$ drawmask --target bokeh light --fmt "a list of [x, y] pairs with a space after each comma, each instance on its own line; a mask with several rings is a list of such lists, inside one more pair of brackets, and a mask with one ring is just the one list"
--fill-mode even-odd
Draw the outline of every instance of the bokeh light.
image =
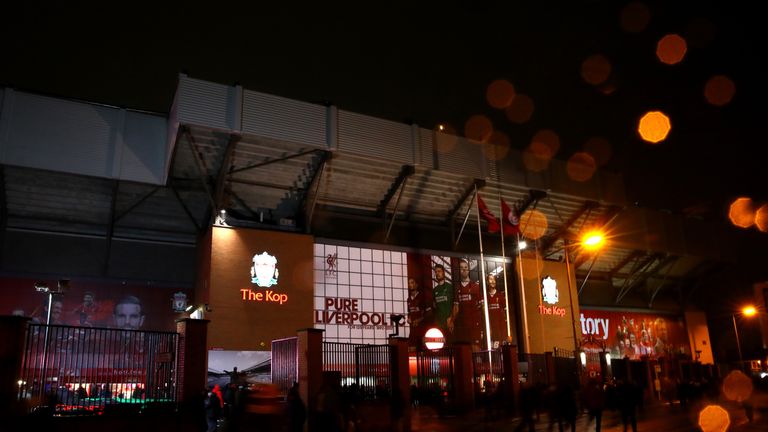
[[730, 418], [728, 412], [723, 408], [717, 405], [707, 405], [699, 414], [698, 424], [703, 432], [725, 432], [728, 428], [730, 424]]
[[756, 218], [756, 214], [752, 200], [747, 197], [739, 197], [731, 203], [728, 216], [732, 224], [741, 228], [750, 228], [754, 223]]
[[581, 75], [585, 82], [594, 85], [599, 85], [604, 83], [610, 75], [612, 70], [612, 66], [609, 60], [604, 56], [600, 54], [596, 54], [589, 57], [582, 62], [581, 69]]
[[540, 172], [546, 170], [552, 157], [550, 150], [545, 144], [538, 142], [533, 142], [523, 151], [522, 156], [523, 163], [527, 170], [534, 172]]
[[578, 182], [585, 182], [594, 176], [597, 168], [597, 164], [594, 159], [589, 153], [583, 152], [578, 152], [570, 157], [566, 165], [566, 171], [569, 178]]
[[487, 141], [488, 142], [482, 144], [483, 152], [487, 160], [496, 161], [504, 159], [510, 151], [510, 139], [504, 132], [498, 131], [494, 131]]
[[520, 229], [524, 237], [531, 239], [539, 239], [545, 234], [548, 227], [548, 222], [546, 216], [541, 212], [535, 209], [531, 209], [524, 212], [520, 219]]
[[730, 103], [735, 93], [735, 83], [729, 78], [722, 75], [717, 75], [709, 79], [705, 85], [704, 92], [705, 99], [712, 105], [717, 106], [722, 106]]
[[440, 123], [434, 129], [435, 133], [434, 135], [436, 151], [441, 154], [449, 154], [453, 152], [458, 143], [458, 137], [455, 128], [446, 123]]
[[491, 107], [499, 109], [504, 109], [510, 106], [515, 96], [515, 90], [513, 85], [506, 80], [500, 79], [492, 82], [488, 87], [486, 93], [486, 99]]
[[603, 166], [609, 162], [612, 156], [612, 148], [610, 142], [606, 139], [602, 137], [591, 137], [584, 143], [584, 150], [593, 157], [598, 166]]
[[687, 49], [687, 43], [680, 35], [674, 34], [668, 34], [661, 38], [657, 45], [656, 54], [658, 59], [663, 63], [673, 65], [681, 62], [685, 56]]
[[560, 147], [560, 139], [558, 135], [554, 131], [547, 129], [543, 129], [538, 132], [534, 135], [532, 139], [532, 143], [541, 143], [549, 149], [549, 159], [554, 158], [558, 151]]
[[651, 16], [650, 11], [646, 5], [642, 2], [633, 2], [626, 5], [622, 10], [620, 20], [622, 29], [627, 32], [632, 33], [638, 33], [643, 31], [649, 24]]
[[755, 224], [758, 230], [765, 233], [768, 232], [768, 204], [764, 204], [756, 211], [755, 220]]
[[722, 387], [724, 395], [730, 400], [741, 402], [749, 398], [753, 391], [753, 387], [752, 380], [742, 372], [738, 370], [733, 370], [724, 378]]
[[511, 104], [505, 109], [505, 113], [508, 119], [514, 123], [519, 124], [526, 123], [532, 117], [535, 107], [533, 100], [527, 95], [517, 93], [513, 99]]
[[486, 116], [478, 114], [469, 118], [465, 124], [464, 136], [469, 139], [480, 142], [485, 142], [493, 134], [493, 126], [491, 121]]
[[638, 131], [642, 139], [653, 144], [659, 143], [665, 139], [671, 129], [671, 123], [668, 116], [666, 116], [662, 111], [650, 111], [643, 115], [638, 126]]

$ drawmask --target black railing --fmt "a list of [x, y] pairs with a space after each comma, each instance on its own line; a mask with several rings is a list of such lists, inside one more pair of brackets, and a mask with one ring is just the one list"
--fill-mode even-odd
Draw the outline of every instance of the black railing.
[[131, 404], [139, 410], [150, 405], [175, 404], [177, 400], [176, 383], [176, 362], [178, 347], [178, 333], [34, 324], [29, 324], [27, 331], [22, 369], [19, 373], [18, 397], [34, 409], [45, 409], [53, 413], [85, 414], [100, 413], [108, 406], [119, 404]]
[[287, 395], [289, 390], [294, 382], [298, 382], [297, 337], [292, 337], [283, 339], [272, 341], [271, 373], [272, 384], [275, 385], [282, 395]]
[[374, 399], [384, 397], [390, 394], [392, 386], [392, 380], [390, 366], [393, 361], [391, 347], [387, 345], [364, 345], [347, 343], [323, 342], [323, 372], [335, 372], [340, 375], [341, 385], [345, 388], [355, 387], [361, 399]]

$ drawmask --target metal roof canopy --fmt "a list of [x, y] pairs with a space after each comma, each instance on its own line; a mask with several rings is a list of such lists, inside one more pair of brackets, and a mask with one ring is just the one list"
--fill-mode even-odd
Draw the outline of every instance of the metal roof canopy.
[[[313, 233], [320, 237], [438, 249], [434, 243], [414, 244], [413, 233], [432, 232], [451, 241], [446, 243], [466, 252], [476, 252], [476, 236], [457, 237], [465, 216], [472, 210], [474, 189], [476, 185], [492, 213], [501, 217], [500, 199], [511, 205], [541, 212], [548, 222], [542, 236], [531, 245], [543, 259], [561, 259], [565, 241], [573, 242], [584, 227], [603, 227], [609, 234], [609, 245], [595, 255], [579, 254], [573, 261], [580, 287], [586, 278], [612, 286], [611, 301], [606, 304], [652, 307], [666, 292], [683, 303], [688, 296], [682, 291], [693, 289], [724, 261], [720, 255], [698, 255], [686, 246], [665, 250], [664, 243], [650, 241], [643, 210], [626, 207], [621, 199], [606, 201], [598, 198], [609, 187], [616, 187], [611, 177], [590, 180], [600, 191], [578, 195], [579, 186], [547, 187], [572, 184], [555, 179], [564, 168], [562, 162], [552, 160], [553, 167], [541, 174], [524, 170], [521, 152], [511, 149], [506, 160], [489, 160], [483, 155], [484, 145], [455, 137], [455, 153], [446, 152], [435, 132], [408, 125], [389, 124], [379, 120], [345, 115], [358, 123], [340, 126], [336, 107], [315, 106], [271, 96], [193, 80], [182, 76], [169, 123], [169, 136], [174, 137], [166, 185], [155, 185], [1, 164], [0, 222], [5, 230], [26, 230], [133, 240], [194, 244], [215, 219], [228, 225]], [[374, 155], [365, 153], [366, 136], [377, 145]], [[384, 127], [386, 134], [376, 135], [377, 131], [353, 127]], [[216, 86], [217, 92], [191, 91], [208, 86]], [[388, 153], [386, 140], [391, 139], [397, 151]], [[507, 256], [514, 254], [510, 241], [506, 243]], [[476, 230], [476, 223], [468, 223], [467, 230]], [[462, 162], [466, 158], [467, 171], [461, 170]], [[270, 104], [254, 105], [253, 101], [266, 101]], [[210, 107], [225, 106], [217, 112]]]

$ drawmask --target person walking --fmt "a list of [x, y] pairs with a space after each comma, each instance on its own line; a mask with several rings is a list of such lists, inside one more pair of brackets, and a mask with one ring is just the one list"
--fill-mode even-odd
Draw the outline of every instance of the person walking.
[[595, 378], [591, 378], [587, 384], [583, 391], [583, 401], [588, 414], [587, 427], [594, 418], [595, 420], [595, 432], [601, 432], [601, 426], [602, 414], [605, 407], [605, 392], [601, 383], [598, 382]]

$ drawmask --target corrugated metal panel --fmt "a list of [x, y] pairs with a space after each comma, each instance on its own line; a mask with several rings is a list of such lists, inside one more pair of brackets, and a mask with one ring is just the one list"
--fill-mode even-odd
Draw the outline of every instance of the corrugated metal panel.
[[164, 171], [168, 157], [165, 146], [165, 139], [167, 132], [167, 121], [162, 117], [133, 112], [126, 112], [125, 119], [125, 130], [121, 155], [121, 164], [119, 174], [120, 179], [156, 184], [163, 184]]
[[460, 137], [456, 137], [445, 134], [439, 134], [438, 143], [438, 163], [437, 168], [444, 171], [459, 173], [476, 178], [485, 178], [487, 175], [486, 164], [486, 160], [482, 152], [482, 145]]
[[[600, 200], [600, 195], [599, 184], [597, 176], [597, 169], [588, 179], [582, 180], [574, 180], [568, 170], [568, 163], [560, 160], [552, 160], [549, 167], [551, 174], [552, 185], [550, 189], [563, 193], [593, 200]], [[575, 173], [577, 177], [583, 173]]]
[[237, 89], [233, 87], [180, 76], [177, 92], [177, 119], [182, 123], [192, 124], [219, 129], [232, 129], [235, 122], [235, 116], [239, 110], [235, 105]]
[[420, 128], [419, 131], [419, 158], [416, 162], [426, 168], [434, 168], [435, 163], [434, 158], [435, 151], [434, 146], [434, 133], [432, 130]]
[[113, 154], [119, 129], [120, 110], [112, 108], [45, 97], [16, 92], [7, 133], [7, 139], [4, 144], [5, 163], [15, 165], [103, 177], [110, 177], [114, 175]]
[[327, 148], [327, 136], [326, 132], [327, 118], [327, 107], [251, 91], [245, 91], [243, 98], [243, 119], [242, 126], [243, 132], [250, 133], [264, 137], [289, 141], [312, 146], [318, 148]]
[[352, 152], [363, 155], [383, 158], [405, 164], [413, 164], [413, 146], [411, 130], [410, 126], [372, 117], [341, 110], [339, 110], [338, 131], [339, 150], [346, 152]]

